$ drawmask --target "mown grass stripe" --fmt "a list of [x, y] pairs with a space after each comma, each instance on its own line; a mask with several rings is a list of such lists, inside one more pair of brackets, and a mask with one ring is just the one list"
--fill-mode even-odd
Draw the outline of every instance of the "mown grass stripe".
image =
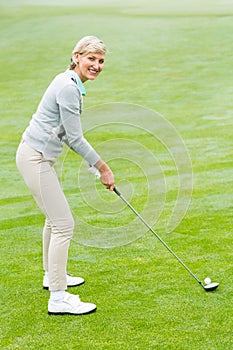
[[43, 224], [43, 219], [44, 219], [43, 215], [39, 214], [34, 214], [36, 215], [29, 215], [17, 217], [15, 217], [11, 219], [5, 220], [1, 220], [0, 223], [0, 230], [6, 230], [19, 227], [31, 226], [34, 225]]
[[32, 200], [32, 196], [30, 195], [28, 196], [19, 196], [13, 197], [1, 198], [0, 201], [0, 206], [4, 206], [5, 205], [18, 203], [30, 201]]

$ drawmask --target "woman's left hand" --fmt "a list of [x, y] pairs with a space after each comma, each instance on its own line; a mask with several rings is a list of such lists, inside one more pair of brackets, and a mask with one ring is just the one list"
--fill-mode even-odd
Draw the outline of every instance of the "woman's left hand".
[[113, 190], [115, 186], [114, 181], [114, 176], [111, 170], [107, 164], [102, 160], [100, 160], [94, 165], [96, 169], [97, 168], [100, 174], [100, 180], [102, 183], [102, 184], [106, 186], [106, 188], [110, 190], [110, 191], [114, 191]]
[[106, 186], [106, 188], [110, 190], [110, 191], [114, 191], [113, 190], [115, 186], [114, 181], [114, 176], [111, 170], [109, 168], [108, 170], [100, 172], [100, 180], [102, 183], [102, 184]]

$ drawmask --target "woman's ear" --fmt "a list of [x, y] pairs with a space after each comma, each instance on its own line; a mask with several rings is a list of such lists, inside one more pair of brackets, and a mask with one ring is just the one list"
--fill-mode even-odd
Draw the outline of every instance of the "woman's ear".
[[79, 55], [76, 51], [73, 55], [73, 59], [76, 64], [80, 63], [79, 62]]

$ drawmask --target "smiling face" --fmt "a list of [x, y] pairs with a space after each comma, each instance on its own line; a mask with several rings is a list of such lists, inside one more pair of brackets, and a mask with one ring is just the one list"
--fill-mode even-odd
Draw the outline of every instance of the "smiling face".
[[75, 54], [75, 56], [77, 65], [74, 69], [75, 73], [76, 72], [83, 83], [88, 80], [94, 80], [104, 68], [104, 60], [105, 56], [104, 54], [96, 53], [89, 53], [85, 55], [80, 54]]

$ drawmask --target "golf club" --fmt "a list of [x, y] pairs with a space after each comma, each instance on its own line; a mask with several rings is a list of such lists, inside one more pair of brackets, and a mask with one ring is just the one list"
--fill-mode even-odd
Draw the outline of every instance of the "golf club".
[[208, 292], [210, 291], [214, 291], [219, 285], [219, 283], [213, 282], [206, 285], [203, 284], [197, 277], [182, 261], [176, 254], [166, 243], [152, 228], [143, 218], [131, 205], [123, 196], [117, 188], [115, 186], [114, 191], [123, 201], [136, 215], [146, 226], [156, 237], [164, 246], [178, 261], [199, 284], [200, 285], [202, 286], [204, 290]]

